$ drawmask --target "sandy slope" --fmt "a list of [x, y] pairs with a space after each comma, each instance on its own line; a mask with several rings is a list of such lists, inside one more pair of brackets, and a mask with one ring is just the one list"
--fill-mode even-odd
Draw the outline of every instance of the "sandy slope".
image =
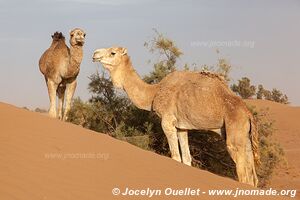
[[[73, 200], [120, 199], [110, 194], [113, 188], [118, 187], [123, 191], [125, 187], [144, 189], [148, 188], [159, 189], [170, 187], [182, 189], [188, 187], [199, 188], [203, 191], [210, 189], [226, 189], [245, 188], [249, 187], [229, 179], [220, 177], [205, 171], [189, 167], [162, 156], [139, 149], [127, 143], [119, 141], [108, 136], [90, 131], [71, 124], [61, 122], [57, 120], [5, 104], [0, 104], [0, 199], [6, 200], [17, 199], [39, 200], [44, 199], [62, 200], [69, 199]], [[203, 195], [196, 197], [182, 197], [181, 199], [238, 199], [229, 197], [220, 197]], [[157, 196], [150, 199], [177, 199], [173, 197]], [[276, 199], [274, 198], [244, 197], [239, 199]], [[121, 199], [147, 199], [147, 197], [127, 197]], [[79, 158], [85, 154], [86, 158]], [[66, 156], [65, 158], [58, 156]]]
[[298, 193], [297, 198], [300, 199], [300, 150], [300, 107], [293, 107], [269, 101], [257, 100], [247, 100], [247, 103], [253, 105], [258, 109], [264, 109], [268, 108], [270, 116], [270, 118], [274, 120], [275, 124], [274, 125], [276, 130], [274, 134], [274, 138], [280, 143], [284, 150], [288, 165], [287, 169], [278, 169], [272, 180], [272, 184], [271, 186], [282, 189], [297, 189]]

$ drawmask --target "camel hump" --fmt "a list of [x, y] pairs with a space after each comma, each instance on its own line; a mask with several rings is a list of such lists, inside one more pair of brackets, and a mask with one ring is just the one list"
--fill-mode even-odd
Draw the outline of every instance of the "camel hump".
[[65, 40], [65, 39], [64, 35], [60, 32], [55, 32], [52, 36], [53, 41], [56, 41]]

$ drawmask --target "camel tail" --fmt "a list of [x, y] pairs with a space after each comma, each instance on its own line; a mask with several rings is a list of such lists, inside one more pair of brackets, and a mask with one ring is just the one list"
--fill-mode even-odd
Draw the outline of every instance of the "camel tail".
[[250, 114], [250, 132], [250, 137], [251, 143], [253, 154], [255, 165], [258, 166], [260, 165], [260, 161], [259, 148], [259, 142], [258, 135], [257, 124], [252, 114]]
[[63, 40], [64, 42], [65, 38], [64, 35], [60, 32], [55, 32], [52, 36], [53, 42], [57, 42]]

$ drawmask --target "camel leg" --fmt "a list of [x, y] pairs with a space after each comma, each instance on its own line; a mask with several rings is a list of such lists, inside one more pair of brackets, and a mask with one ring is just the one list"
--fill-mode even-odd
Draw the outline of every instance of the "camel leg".
[[46, 82], [47, 82], [47, 85], [50, 102], [49, 115], [49, 116], [55, 118], [56, 118], [56, 92], [58, 85], [54, 82], [53, 81], [48, 79]]
[[242, 126], [232, 123], [231, 122], [229, 127], [226, 127], [226, 140], [227, 148], [229, 153], [236, 165], [237, 175], [238, 175], [238, 179], [240, 182], [249, 184], [256, 187], [258, 182], [255, 167], [252, 149], [251, 144], [251, 142], [249, 138], [249, 128], [250, 128], [249, 124]]
[[177, 134], [179, 141], [182, 155], [182, 159], [183, 163], [189, 166], [191, 166], [191, 161], [192, 161], [190, 152], [189, 148], [188, 139], [188, 131], [186, 130], [177, 130]]
[[66, 87], [65, 85], [60, 85], [57, 90], [58, 102], [58, 118], [62, 120], [63, 116], [63, 111], [64, 99]]
[[171, 118], [173, 117], [162, 117], [162, 123], [161, 121], [162, 128], [167, 138], [171, 154], [172, 159], [177, 160], [175, 161], [181, 162], [181, 158], [179, 150], [178, 142], [177, 131], [176, 127], [173, 125], [174, 119]]
[[77, 82], [75, 79], [74, 81], [68, 84], [67, 83], [66, 94], [66, 105], [63, 118], [63, 121], [66, 121], [67, 119], [68, 112], [70, 111], [73, 95], [74, 95], [77, 84]]

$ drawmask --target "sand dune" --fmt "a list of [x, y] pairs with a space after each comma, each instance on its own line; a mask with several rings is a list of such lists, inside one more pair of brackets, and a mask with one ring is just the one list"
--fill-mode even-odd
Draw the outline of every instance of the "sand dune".
[[[164, 189], [170, 187], [174, 189], [195, 188], [206, 192], [210, 189], [221, 189], [252, 188], [229, 179], [221, 177], [201, 170], [178, 163], [169, 158], [145, 151], [129, 144], [115, 139], [103, 134], [96, 133], [68, 123], [64, 123], [48, 117], [9, 105], [1, 103], [0, 108], [0, 200], [23, 199], [37, 200], [46, 199], [62, 200], [69, 199], [75, 200], [124, 199], [145, 199], [149, 197], [141, 196], [136, 197], [130, 196], [112, 196], [112, 189], [117, 187], [124, 191], [126, 187], [138, 189]], [[199, 196], [182, 196], [178, 198], [163, 195], [150, 198], [153, 199], [284, 199], [283, 197], [273, 198], [264, 196], [260, 198], [256, 196], [250, 197], [235, 198], [228, 196], [209, 196], [204, 194]]]

